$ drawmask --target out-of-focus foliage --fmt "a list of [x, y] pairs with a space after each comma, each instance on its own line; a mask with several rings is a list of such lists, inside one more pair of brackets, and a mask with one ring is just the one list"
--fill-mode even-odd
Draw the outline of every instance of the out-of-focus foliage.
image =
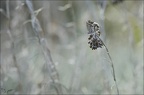
[[[115, 70], [117, 82], [120, 94], [143, 94], [143, 47], [143, 5], [144, 1], [142, 0], [80, 0], [76, 1], [66, 0], [32, 0], [33, 10], [28, 9], [28, 3], [24, 2], [30, 0], [2, 0], [0, 3], [0, 21], [1, 55], [0, 63], [1, 81], [1, 93], [22, 94], [93, 94], [117, 94], [116, 89], [111, 71], [110, 60], [108, 56], [104, 47], [96, 50], [90, 50], [88, 43], [88, 32], [86, 28], [86, 21], [89, 20], [96, 21], [100, 26], [101, 35], [100, 37], [104, 42], [109, 50], [111, 56], [114, 63]], [[36, 33], [37, 26], [32, 26], [36, 21], [40, 26], [42, 30], [37, 30], [40, 32]], [[36, 16], [37, 21], [33, 19]], [[33, 15], [30, 11], [34, 13], [34, 17]]]

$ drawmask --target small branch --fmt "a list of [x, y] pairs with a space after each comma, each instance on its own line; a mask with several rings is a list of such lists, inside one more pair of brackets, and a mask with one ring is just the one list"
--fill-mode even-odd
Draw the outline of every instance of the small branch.
[[44, 60], [45, 58], [47, 64], [46, 65], [46, 66], [48, 70], [48, 72], [53, 84], [54, 84], [54, 87], [58, 95], [63, 93], [62, 90], [61, 85], [57, 86], [55, 84], [57, 83], [54, 78], [54, 75], [51, 74], [54, 72], [56, 72], [56, 77], [58, 81], [60, 81], [59, 78], [58, 72], [57, 71], [55, 67], [55, 65], [52, 59], [49, 48], [48, 47], [46, 40], [44, 37], [43, 33], [44, 31], [42, 29], [38, 19], [37, 18], [34, 10], [33, 5], [31, 0], [26, 0], [26, 4], [30, 14], [31, 14], [31, 21], [32, 27], [37, 37], [38, 38], [42, 53], [43, 53], [44, 57]]

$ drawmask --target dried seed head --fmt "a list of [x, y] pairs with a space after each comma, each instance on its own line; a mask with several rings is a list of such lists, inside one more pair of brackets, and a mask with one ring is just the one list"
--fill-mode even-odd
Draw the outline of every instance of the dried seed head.
[[100, 27], [98, 23], [94, 22], [93, 21], [93, 25], [97, 28], [99, 29], [99, 27]]
[[99, 39], [100, 33], [99, 29], [100, 31], [99, 26], [99, 24], [95, 22], [93, 22], [89, 20], [88, 21], [86, 24], [87, 24], [87, 28], [89, 32], [89, 33], [93, 33], [94, 34], [90, 34], [88, 40], [89, 40], [88, 44], [90, 44], [90, 49], [91, 47], [93, 51], [94, 50], [98, 48], [102, 48], [103, 44], [100, 38]]
[[95, 23], [90, 20], [88, 20], [88, 23], [92, 24]]

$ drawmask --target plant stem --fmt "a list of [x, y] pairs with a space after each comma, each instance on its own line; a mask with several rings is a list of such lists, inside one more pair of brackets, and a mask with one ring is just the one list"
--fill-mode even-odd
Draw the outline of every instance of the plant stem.
[[107, 52], [107, 56], [108, 55], [111, 62], [110, 61], [112, 69], [113, 78], [115, 82], [116, 87], [118, 95], [119, 95], [119, 90], [117, 84], [115, 73], [115, 71], [112, 59], [109, 53], [108, 49], [102, 40], [101, 40]]

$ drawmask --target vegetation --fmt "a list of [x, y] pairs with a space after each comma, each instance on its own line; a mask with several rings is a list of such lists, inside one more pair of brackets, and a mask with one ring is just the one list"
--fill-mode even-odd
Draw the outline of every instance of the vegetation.
[[[1, 82], [1, 94], [47, 94], [51, 95], [54, 94], [58, 95], [67, 94], [92, 94], [96, 95], [113, 94], [136, 94], [143, 94], [143, 74], [144, 72], [143, 57], [143, 9], [144, 0], [80, 0], [76, 1], [66, 0], [29, 0], [0, 0], [0, 27], [1, 49], [0, 70], [1, 74], [0, 78]], [[100, 34], [96, 40], [97, 41], [103, 41], [97, 44], [97, 48], [93, 50], [89, 47], [91, 42], [88, 43], [88, 37], [90, 41], [86, 23], [89, 20], [99, 23], [101, 36]]]

